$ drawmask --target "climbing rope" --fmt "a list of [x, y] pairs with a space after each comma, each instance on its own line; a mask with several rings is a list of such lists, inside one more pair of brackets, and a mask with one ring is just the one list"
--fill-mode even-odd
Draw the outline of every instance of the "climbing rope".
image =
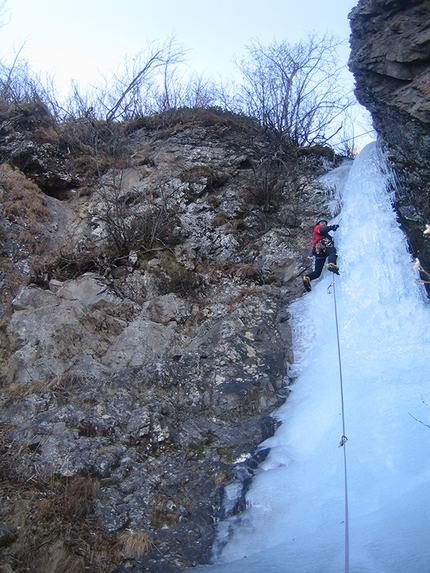
[[346, 442], [348, 438], [346, 437], [345, 420], [343, 381], [339, 329], [337, 308], [336, 293], [335, 278], [333, 274], [333, 280], [327, 289], [330, 295], [330, 288], [333, 287], [333, 294], [335, 318], [337, 342], [339, 369], [341, 404], [342, 428], [342, 435], [339, 443], [339, 447], [343, 447], [344, 461], [344, 499], [345, 515], [344, 519], [345, 533], [345, 545], [344, 568], [345, 573], [349, 573], [349, 532], [348, 497], [347, 463], [346, 448]]

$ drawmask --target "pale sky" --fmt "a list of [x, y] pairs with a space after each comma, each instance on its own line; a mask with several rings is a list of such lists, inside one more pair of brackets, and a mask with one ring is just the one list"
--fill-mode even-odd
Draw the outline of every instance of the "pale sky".
[[[133, 57], [153, 41], [158, 40], [162, 42], [174, 34], [178, 43], [189, 49], [188, 64], [193, 71], [215, 79], [231, 77], [235, 70], [232, 60], [246, 54], [245, 46], [253, 39], [257, 39], [263, 44], [285, 40], [294, 43], [313, 31], [322, 36], [326, 32], [347, 41], [350, 31], [347, 15], [359, 0], [57, 0], [6, 0], [6, 13], [0, 33], [0, 54], [4, 58], [25, 43], [22, 55], [29, 60], [34, 70], [55, 74], [56, 80], [61, 86], [68, 85], [72, 78], [82, 85], [93, 83], [100, 73], [107, 74], [120, 66], [126, 56]], [[345, 47], [345, 61], [349, 51]]]
[[[264, 45], [285, 40], [293, 44], [314, 32], [321, 37], [326, 33], [346, 41], [342, 54], [346, 65], [349, 54], [348, 40], [350, 33], [348, 14], [359, 0], [5, 0], [5, 13], [0, 21], [0, 58], [9, 63], [18, 49], [24, 45], [20, 57], [29, 60], [32, 71], [46, 73], [54, 78], [54, 85], [64, 94], [68, 93], [71, 80], [75, 80], [83, 88], [99, 83], [102, 76], [109, 77], [121, 68], [126, 58], [131, 59], [153, 42], [158, 41], [162, 43], [174, 35], [177, 43], [188, 49], [187, 64], [191, 71], [208, 78], [228, 80], [238, 74], [234, 59], [239, 60], [246, 55], [246, 47], [254, 38]], [[355, 136], [369, 128], [364, 118], [362, 126], [357, 126]]]

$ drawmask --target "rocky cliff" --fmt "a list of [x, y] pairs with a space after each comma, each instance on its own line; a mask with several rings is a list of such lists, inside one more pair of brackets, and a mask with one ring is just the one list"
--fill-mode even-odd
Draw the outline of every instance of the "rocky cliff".
[[118, 126], [89, 119], [58, 125], [42, 105], [3, 107], [0, 120], [0, 176], [2, 253], [1, 288], [1, 472], [3, 483], [0, 530], [3, 561], [15, 571], [142, 571], [173, 572], [208, 560], [216, 521], [242, 509], [244, 492], [264, 452], [255, 453], [256, 446], [273, 432], [277, 423], [269, 414], [285, 400], [290, 390], [287, 363], [293, 361], [286, 306], [293, 298], [302, 294], [301, 274], [311, 266], [309, 239], [316, 214], [325, 211], [327, 198], [318, 177], [337, 163], [327, 149], [294, 149], [280, 157], [268, 134], [248, 119], [212, 110], [188, 110]]
[[351, 47], [350, 68], [355, 75], [357, 99], [371, 112], [375, 127], [397, 174], [396, 196], [396, 206], [401, 223], [409, 238], [414, 256], [419, 257], [426, 270], [430, 269], [430, 243], [423, 231], [430, 218], [430, 2], [426, 0], [361, 0], [351, 13], [350, 18], [352, 32], [350, 41]]
[[[249, 119], [214, 110], [181, 110], [120, 125], [87, 118], [58, 124], [43, 104], [0, 105], [0, 252], [1, 460], [0, 551], [7, 571], [174, 572], [208, 560], [217, 520], [242, 510], [246, 488], [264, 454], [255, 447], [276, 429], [276, 420], [269, 415], [291, 392], [288, 365], [292, 360], [287, 303], [303, 293], [300, 275], [311, 266], [309, 239], [316, 214], [326, 211], [328, 198], [318, 177], [339, 163], [327, 148], [293, 149], [281, 154], [269, 135]], [[396, 174], [396, 208], [415, 255], [430, 270], [430, 246], [422, 231], [429, 220], [430, 163], [429, 106], [430, 2], [421, 0], [361, 0], [351, 14], [351, 68], [355, 75], [357, 98], [367, 107]]]

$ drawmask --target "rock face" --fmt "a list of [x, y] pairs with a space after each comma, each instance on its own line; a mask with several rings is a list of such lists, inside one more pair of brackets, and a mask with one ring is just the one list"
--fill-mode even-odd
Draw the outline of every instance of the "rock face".
[[352, 29], [350, 67], [356, 79], [356, 94], [358, 99], [371, 112], [375, 127], [394, 167], [397, 179], [396, 192], [396, 206], [401, 223], [407, 233], [413, 253], [419, 258], [426, 269], [430, 270], [430, 242], [422, 233], [430, 218], [430, 21], [430, 3], [426, 0], [361, 0], [349, 15]]
[[[242, 118], [205, 113], [168, 123], [127, 125], [119, 136], [124, 155], [105, 165], [104, 173], [56, 198], [51, 187], [43, 194], [37, 184], [45, 180], [42, 162], [35, 172], [18, 170], [15, 152], [1, 168], [3, 254], [1, 355], [3, 367], [0, 418], [3, 426], [0, 470], [8, 491], [1, 509], [0, 537], [6, 562], [37, 571], [46, 571], [44, 558], [58, 561], [58, 570], [127, 571], [168, 573], [208, 561], [216, 521], [242, 509], [245, 489], [264, 454], [255, 447], [274, 432], [277, 422], [269, 415], [289, 394], [288, 362], [293, 360], [286, 307], [289, 301], [302, 294], [301, 274], [311, 266], [309, 241], [316, 214], [324, 211], [326, 197], [318, 177], [336, 164], [311, 150], [304, 155], [293, 152], [279, 163], [267, 135]], [[32, 134], [27, 125], [26, 134], [8, 132], [1, 146], [4, 160]], [[64, 173], [65, 165], [60, 153], [58, 170], [50, 165], [49, 172]], [[38, 234], [23, 233], [31, 221]], [[46, 528], [34, 528], [35, 520]]]

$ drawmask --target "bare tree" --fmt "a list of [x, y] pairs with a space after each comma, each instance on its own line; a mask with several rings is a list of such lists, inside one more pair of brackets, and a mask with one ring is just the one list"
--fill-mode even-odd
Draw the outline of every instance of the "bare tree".
[[208, 108], [219, 104], [218, 89], [216, 85], [210, 80], [206, 79], [202, 76], [193, 75], [190, 79], [185, 88], [184, 100], [184, 106], [196, 108]]
[[126, 60], [125, 71], [122, 77], [114, 76], [112, 80], [106, 83], [105, 87], [99, 90], [98, 107], [104, 110], [105, 121], [124, 120], [145, 114], [146, 109], [157, 91], [160, 81], [160, 71], [164, 82], [164, 91], [168, 92], [167, 78], [169, 69], [173, 66], [183, 62], [186, 50], [177, 44], [174, 38], [164, 43], [161, 47], [157, 44], [150, 45], [146, 51], [139, 53], [131, 62]]
[[160, 82], [158, 82], [158, 88], [154, 93], [154, 102], [157, 108], [151, 111], [158, 113], [174, 108], [180, 107], [183, 98], [184, 82], [183, 74], [179, 74], [178, 64], [183, 63], [186, 51], [182, 48], [178, 50], [174, 40], [170, 39], [165, 45], [165, 52], [161, 66], [161, 73]]
[[8, 11], [6, 8], [6, 4], [7, 6], [6, 0], [2, 0], [1, 2], [0, 0], [0, 28], [4, 26], [5, 25], [4, 20], [5, 16], [6, 17]]
[[44, 97], [45, 89], [39, 76], [34, 74], [31, 70], [28, 61], [19, 59], [23, 46], [16, 53], [11, 64], [7, 65], [0, 62], [0, 100], [9, 103], [17, 103], [44, 102]]
[[304, 41], [292, 46], [286, 42], [276, 43], [266, 47], [255, 41], [248, 48], [249, 58], [238, 64], [243, 76], [243, 82], [240, 88], [239, 101], [244, 112], [256, 118], [262, 124], [278, 134], [283, 144], [306, 145], [328, 142], [341, 127], [341, 116], [353, 102], [352, 94], [348, 94], [341, 76], [342, 68], [338, 63], [337, 49], [340, 44], [335, 38], [324, 36], [321, 40], [312, 34]]
[[189, 78], [184, 75], [179, 76], [174, 69], [172, 73], [163, 86], [163, 90], [158, 93], [154, 99], [155, 108], [151, 109], [151, 113], [162, 113], [168, 110], [178, 113], [185, 108], [203, 109], [216, 106], [219, 102], [218, 97], [218, 87], [211, 81], [197, 75], [191, 75]]

